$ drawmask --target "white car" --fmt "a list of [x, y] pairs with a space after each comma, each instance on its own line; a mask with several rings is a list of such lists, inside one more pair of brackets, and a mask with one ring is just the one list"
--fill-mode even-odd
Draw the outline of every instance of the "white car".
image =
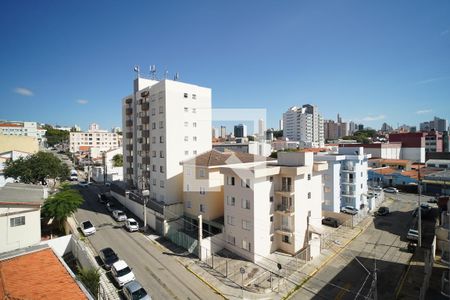
[[131, 269], [126, 263], [124, 260], [119, 260], [112, 265], [111, 269], [111, 273], [114, 279], [121, 288], [123, 286], [127, 283], [131, 281], [135, 280], [135, 276]]
[[127, 230], [131, 232], [140, 230], [139, 229], [139, 225], [138, 223], [135, 219], [131, 218], [128, 218], [125, 222], [125, 226]]
[[419, 235], [418, 230], [413, 229], [409, 229], [408, 233], [407, 234], [407, 239], [413, 241], [418, 241], [419, 237]]
[[348, 214], [355, 215], [358, 213], [358, 209], [357, 209], [352, 206], [343, 206], [345, 207], [341, 207], [341, 212]]
[[90, 184], [91, 186], [91, 183], [90, 182], [82, 181], [84, 182], [80, 182], [77, 184], [81, 187], [87, 188]]
[[112, 213], [113, 218], [117, 221], [122, 222], [120, 221], [125, 221], [127, 220], [127, 216], [126, 216], [125, 212], [124, 212], [121, 210], [114, 210]]
[[92, 221], [86, 220], [88, 221], [85, 221], [80, 224], [80, 228], [84, 235], [87, 236], [94, 234], [96, 232], [96, 228], [94, 226], [91, 222]]
[[375, 186], [373, 187], [369, 187], [369, 189], [377, 192], [381, 192], [383, 189], [379, 186]]
[[393, 187], [388, 187], [384, 189], [384, 192], [389, 193], [397, 193], [399, 192], [398, 189], [397, 189]]

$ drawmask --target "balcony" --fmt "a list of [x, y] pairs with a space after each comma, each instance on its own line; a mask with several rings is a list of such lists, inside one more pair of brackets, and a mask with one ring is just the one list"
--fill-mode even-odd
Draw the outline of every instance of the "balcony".
[[275, 212], [285, 215], [289, 216], [293, 216], [295, 212], [294, 207], [293, 205], [278, 204], [275, 209]]
[[142, 160], [142, 164], [149, 165], [150, 163], [150, 157], [143, 157]]
[[141, 124], [149, 124], [149, 117], [147, 117], [143, 116], [145, 117], [141, 117]]
[[133, 156], [127, 156], [126, 158], [127, 162], [133, 162]]
[[294, 189], [292, 185], [282, 185], [281, 188], [275, 190], [276, 193], [281, 195], [284, 196], [289, 196], [293, 194], [294, 193]]
[[125, 101], [126, 104], [131, 104], [132, 102], [132, 98], [127, 98]]
[[133, 138], [133, 133], [131, 132], [127, 132], [125, 136], [125, 137], [129, 139]]
[[127, 168], [127, 173], [125, 174], [132, 175], [133, 173], [133, 168]]
[[133, 121], [131, 120], [127, 120], [126, 123], [126, 127], [130, 127], [133, 126]]
[[285, 235], [292, 236], [294, 235], [294, 231], [292, 227], [290, 226], [283, 225], [275, 228], [275, 233]]
[[149, 138], [150, 136], [150, 131], [148, 130], [143, 130], [142, 133], [142, 137], [145, 138]]
[[145, 103], [142, 103], [141, 109], [144, 111], [148, 111], [149, 109], [149, 105], [151, 105], [147, 102], [143, 102]]
[[141, 92], [141, 97], [145, 98], [149, 96], [149, 91], [145, 91]]
[[133, 145], [131, 144], [127, 144], [129, 145], [126, 145], [125, 149], [126, 147], [126, 150], [132, 151], [133, 149]]
[[132, 108], [126, 108], [125, 112], [127, 116], [128, 115], [131, 115], [133, 111]]

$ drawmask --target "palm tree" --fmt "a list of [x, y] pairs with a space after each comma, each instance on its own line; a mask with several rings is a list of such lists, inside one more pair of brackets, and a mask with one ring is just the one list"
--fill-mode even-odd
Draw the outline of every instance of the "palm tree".
[[60, 188], [59, 192], [49, 197], [44, 203], [42, 210], [43, 215], [49, 218], [53, 218], [55, 222], [58, 229], [62, 229], [63, 225], [67, 218], [73, 214], [81, 205], [84, 201], [83, 197], [78, 191], [71, 188], [68, 184], [63, 184]]
[[95, 299], [97, 299], [98, 295], [100, 279], [100, 274], [98, 270], [99, 269], [87, 268], [79, 268], [78, 271], [77, 277], [90, 292]]

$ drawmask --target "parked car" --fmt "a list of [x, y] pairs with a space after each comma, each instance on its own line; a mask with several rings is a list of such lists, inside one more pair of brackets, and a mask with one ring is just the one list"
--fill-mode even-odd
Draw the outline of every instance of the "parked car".
[[341, 212], [348, 214], [355, 215], [358, 213], [358, 209], [357, 209], [352, 206], [343, 206], [345, 207], [341, 207]]
[[125, 299], [130, 300], [151, 300], [151, 298], [139, 282], [134, 280], [124, 285], [123, 290], [123, 294]]
[[91, 222], [92, 221], [86, 220], [88, 221], [85, 221], [80, 224], [80, 228], [85, 237], [93, 234], [96, 232], [96, 228], [94, 226]]
[[131, 269], [126, 263], [124, 260], [119, 260], [112, 265], [111, 269], [111, 273], [113, 277], [117, 284], [121, 287], [123, 286], [127, 283], [131, 281], [135, 280], [135, 276]]
[[339, 223], [337, 219], [331, 217], [327, 217], [322, 219], [322, 224], [325, 225], [330, 226], [336, 228], [339, 226]]
[[105, 269], [109, 270], [113, 264], [119, 260], [118, 256], [117, 255], [114, 251], [114, 250], [108, 247], [106, 248], [104, 248], [99, 251], [99, 257], [105, 268]]
[[81, 187], [86, 188], [93, 183], [90, 182], [82, 181], [83, 182], [80, 182], [77, 184]]
[[369, 187], [369, 189], [374, 191], [379, 192], [383, 191], [382, 187], [378, 186], [372, 186], [374, 187]]
[[117, 206], [112, 202], [108, 202], [106, 205], [107, 210], [110, 212], [112, 212], [117, 209]]
[[140, 230], [139, 229], [139, 225], [138, 223], [135, 219], [131, 218], [128, 218], [125, 222], [125, 226], [127, 230], [131, 232]]
[[126, 216], [125, 212], [124, 212], [121, 210], [114, 210], [112, 213], [113, 218], [117, 221], [122, 222], [120, 221], [125, 221], [127, 220], [127, 216]]
[[398, 189], [397, 189], [393, 187], [386, 187], [388, 188], [384, 188], [384, 192], [389, 193], [397, 193], [399, 192]]
[[388, 207], [379, 207], [379, 208], [376, 214], [378, 215], [376, 216], [385, 216], [389, 214], [390, 212]]
[[[425, 203], [423, 203], [420, 205], [421, 211], [422, 216], [428, 215], [429, 212], [431, 212], [431, 208], [432, 209], [430, 205]], [[413, 211], [413, 215], [414, 217], [418, 215], [418, 208], [417, 208]]]
[[411, 241], [418, 241], [419, 237], [418, 232], [418, 230], [414, 229], [409, 229], [408, 233], [407, 234], [407, 239]]
[[109, 201], [108, 197], [103, 193], [99, 193], [97, 196], [98, 198], [98, 202], [99, 202], [103, 204], [108, 203]]

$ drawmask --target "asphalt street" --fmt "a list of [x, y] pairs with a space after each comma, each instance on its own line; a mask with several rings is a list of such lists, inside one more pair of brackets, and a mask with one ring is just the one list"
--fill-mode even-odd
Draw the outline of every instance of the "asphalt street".
[[[294, 295], [291, 299], [366, 299], [371, 286], [374, 282], [374, 271], [376, 267], [376, 285], [379, 299], [394, 299], [396, 290], [407, 267], [408, 262], [412, 254], [406, 251], [407, 245], [406, 234], [413, 221], [412, 212], [417, 205], [417, 195], [400, 193], [398, 194], [386, 194], [387, 200], [382, 205], [390, 207], [390, 214], [386, 216], [373, 217], [373, 220], [366, 229], [343, 250], [318, 272]], [[430, 197], [423, 198], [424, 203]]]
[[123, 224], [115, 221], [106, 209], [105, 205], [97, 202], [97, 195], [99, 188], [95, 186], [91, 186], [87, 188], [79, 188], [85, 200], [84, 204], [78, 210], [75, 215], [78, 222], [89, 220], [93, 223], [97, 230], [95, 234], [87, 238], [93, 247], [97, 252], [101, 249], [107, 247], [113, 248], [121, 259], [125, 260], [132, 269], [137, 279], [154, 299], [223, 299], [210, 288], [182, 266], [176, 259], [175, 255], [163, 253], [162, 249], [155, 245], [145, 237], [142, 233], [136, 232], [130, 233], [123, 228]]

